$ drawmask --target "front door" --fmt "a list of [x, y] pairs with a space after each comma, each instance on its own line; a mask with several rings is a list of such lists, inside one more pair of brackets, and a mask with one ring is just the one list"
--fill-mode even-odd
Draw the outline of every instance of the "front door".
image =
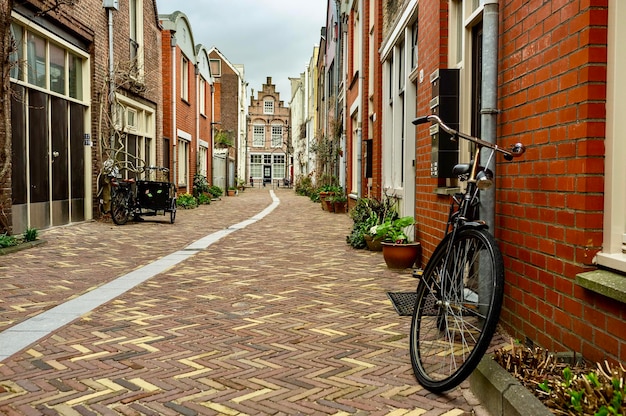
[[14, 201], [12, 208], [13, 218], [13, 233], [20, 233], [29, 227], [41, 229], [85, 219], [85, 171], [83, 142], [84, 120], [84, 106], [32, 89], [19, 87], [14, 85], [12, 98], [13, 166], [12, 172]]
[[272, 169], [271, 165], [264, 165], [263, 170], [263, 184], [271, 184], [272, 173]]

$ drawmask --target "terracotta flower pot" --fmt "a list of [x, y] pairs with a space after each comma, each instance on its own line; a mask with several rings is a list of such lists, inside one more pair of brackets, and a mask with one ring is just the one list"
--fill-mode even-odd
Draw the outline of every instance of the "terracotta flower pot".
[[412, 267], [418, 260], [421, 256], [421, 244], [418, 242], [414, 243], [398, 244], [386, 242], [382, 242], [383, 257], [389, 269], [403, 269]]
[[364, 237], [368, 250], [373, 251], [382, 251], [382, 239], [380, 238], [375, 238], [368, 234], [367, 233]]

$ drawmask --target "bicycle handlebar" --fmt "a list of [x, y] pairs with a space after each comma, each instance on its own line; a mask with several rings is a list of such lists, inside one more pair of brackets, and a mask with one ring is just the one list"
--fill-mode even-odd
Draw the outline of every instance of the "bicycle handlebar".
[[508, 149], [501, 148], [496, 144], [488, 142], [478, 138], [460, 132], [448, 126], [436, 115], [429, 115], [425, 116], [421, 116], [416, 118], [411, 122], [415, 125], [424, 124], [430, 122], [436, 123], [447, 133], [455, 137], [460, 137], [475, 143], [482, 147], [487, 147], [504, 154], [506, 160], [511, 160], [515, 157], [518, 157], [525, 153], [526, 147], [521, 143], [517, 143], [513, 145]]

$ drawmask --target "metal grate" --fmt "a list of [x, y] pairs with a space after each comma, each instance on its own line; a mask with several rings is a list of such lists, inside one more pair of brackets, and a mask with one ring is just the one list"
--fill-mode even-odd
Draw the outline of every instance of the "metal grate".
[[414, 308], [416, 301], [416, 292], [387, 292], [387, 295], [391, 301], [397, 313], [401, 316], [412, 316]]

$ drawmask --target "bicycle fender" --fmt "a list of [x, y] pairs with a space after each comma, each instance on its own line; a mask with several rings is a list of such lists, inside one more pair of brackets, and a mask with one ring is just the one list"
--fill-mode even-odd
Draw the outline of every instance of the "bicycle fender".
[[489, 228], [485, 221], [472, 221], [470, 222], [466, 222], [463, 226], [459, 228], [459, 231], [465, 229], [469, 228], [476, 229], [487, 229]]

